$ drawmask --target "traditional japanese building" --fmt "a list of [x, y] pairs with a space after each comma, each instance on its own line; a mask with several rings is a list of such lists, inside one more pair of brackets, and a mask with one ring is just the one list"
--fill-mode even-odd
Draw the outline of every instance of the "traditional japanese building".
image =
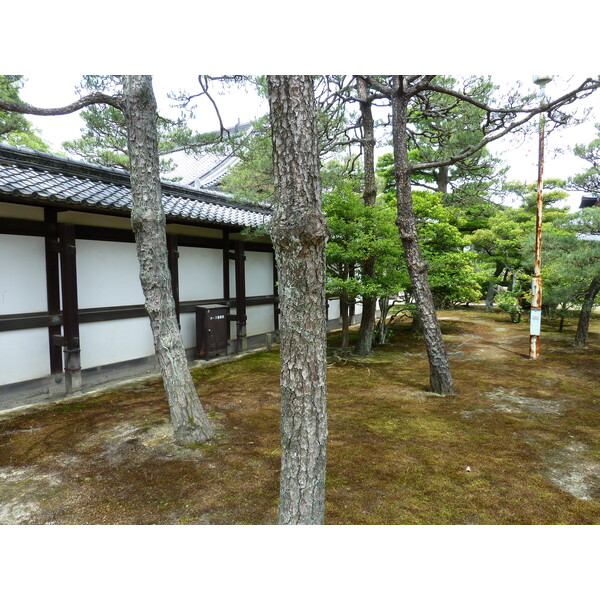
[[[82, 389], [125, 376], [157, 371], [152, 337], [141, 288], [136, 250], [130, 222], [131, 190], [127, 172], [0, 144], [0, 410], [66, 395], [65, 370], [69, 353], [78, 353]], [[236, 201], [216, 189], [163, 182], [162, 196], [165, 213], [171, 277], [183, 340], [190, 359], [196, 358], [199, 346], [199, 306], [225, 309], [227, 353], [238, 352], [249, 346], [264, 344], [265, 334], [278, 331], [276, 271], [272, 246], [266, 233], [248, 237], [246, 230], [260, 231], [271, 219], [270, 209]], [[331, 301], [329, 319], [339, 317], [338, 301]]]

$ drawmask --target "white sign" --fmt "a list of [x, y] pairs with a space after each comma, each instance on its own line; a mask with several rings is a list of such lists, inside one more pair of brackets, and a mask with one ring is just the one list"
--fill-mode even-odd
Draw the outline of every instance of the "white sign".
[[530, 318], [530, 335], [540, 335], [541, 329], [541, 309], [531, 309]]

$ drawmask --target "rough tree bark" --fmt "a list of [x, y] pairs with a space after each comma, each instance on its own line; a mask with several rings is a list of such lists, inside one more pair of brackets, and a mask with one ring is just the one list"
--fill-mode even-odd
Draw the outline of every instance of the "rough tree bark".
[[453, 383], [448, 359], [427, 276], [428, 263], [423, 260], [418, 241], [415, 215], [412, 204], [410, 169], [408, 158], [407, 131], [407, 110], [409, 97], [403, 93], [403, 82], [397, 75], [394, 79], [394, 90], [392, 98], [393, 142], [398, 214], [397, 223], [404, 250], [414, 295], [422, 326], [430, 367], [430, 385], [433, 392], [444, 395], [453, 395]]
[[177, 321], [168, 265], [164, 209], [161, 200], [156, 123], [157, 116], [155, 99], [150, 76], [126, 76], [124, 80], [124, 113], [126, 118], [131, 169], [131, 183], [133, 199], [131, 221], [135, 237], [140, 270], [140, 278], [145, 298], [145, 304], [150, 320], [156, 352], [169, 405], [175, 440], [180, 444], [187, 445], [204, 442], [214, 435], [200, 402], [190, 373], [180, 332]]
[[281, 379], [281, 398], [282, 402], [281, 431], [282, 456], [280, 488], [279, 524], [323, 524], [325, 507], [325, 478], [327, 427], [326, 392], [326, 332], [325, 253], [328, 231], [321, 209], [321, 194], [316, 133], [315, 103], [312, 78], [305, 76], [268, 76], [273, 145], [275, 188], [275, 203], [271, 232], [279, 274]]
[[497, 283], [497, 279], [503, 271], [503, 265], [497, 264], [492, 280], [490, 280], [486, 297], [485, 310], [487, 312], [493, 312], [494, 308], [494, 297], [498, 294]]
[[[374, 121], [372, 113], [372, 102], [369, 98], [369, 91], [366, 83], [363, 78], [357, 77], [358, 98], [360, 106], [363, 128], [362, 142], [364, 161], [364, 204], [371, 207], [375, 204], [377, 191], [375, 173], [375, 144]], [[372, 350], [373, 335], [377, 302], [377, 296], [363, 297], [363, 305], [358, 338], [355, 348], [355, 353], [359, 356], [364, 357], [369, 356]], [[375, 273], [375, 258], [370, 258], [362, 264], [362, 271], [364, 276], [373, 278]]]
[[579, 317], [577, 330], [574, 342], [575, 347], [585, 347], [587, 338], [593, 305], [596, 296], [600, 290], [600, 277], [596, 277], [591, 283], [585, 295]]
[[340, 313], [342, 337], [340, 350], [342, 354], [350, 353], [349, 333], [350, 321], [350, 306], [344, 293], [339, 298]]

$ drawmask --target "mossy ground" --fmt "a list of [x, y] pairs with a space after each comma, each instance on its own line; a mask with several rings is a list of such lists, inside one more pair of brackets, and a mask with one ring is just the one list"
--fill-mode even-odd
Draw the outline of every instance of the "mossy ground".
[[[370, 359], [330, 356], [328, 372], [329, 430], [326, 523], [334, 524], [600, 524], [600, 318], [593, 319], [587, 349], [573, 348], [574, 320], [561, 335], [551, 324], [543, 326], [541, 360], [528, 360], [528, 323], [513, 324], [505, 314], [488, 314], [475, 309], [440, 312], [443, 332], [450, 355], [456, 395], [444, 398], [428, 392], [428, 367], [423, 342], [402, 322], [396, 327], [391, 344], [376, 350]], [[146, 381], [70, 402], [0, 416], [0, 523], [123, 524], [275, 524], [277, 517], [279, 462], [278, 354], [274, 351], [251, 355], [239, 360], [195, 370], [193, 374], [201, 400], [218, 434], [211, 442], [191, 450], [172, 444], [163, 389], [159, 380]], [[329, 337], [332, 348], [340, 342], [337, 333]]]

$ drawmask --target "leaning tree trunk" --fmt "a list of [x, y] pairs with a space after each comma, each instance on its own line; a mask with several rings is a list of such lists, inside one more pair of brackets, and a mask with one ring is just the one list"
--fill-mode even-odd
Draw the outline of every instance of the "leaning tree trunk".
[[578, 347], [585, 347], [594, 301], [596, 296], [600, 290], [600, 277], [596, 277], [592, 282], [585, 295], [578, 322], [578, 326], [575, 338], [574, 345]]
[[418, 240], [416, 222], [412, 202], [410, 172], [407, 144], [407, 110], [408, 98], [402, 93], [400, 78], [395, 76], [395, 89], [392, 99], [394, 164], [397, 192], [397, 200], [398, 214], [397, 223], [404, 250], [413, 291], [422, 326], [430, 367], [430, 384], [433, 392], [445, 395], [453, 394], [453, 384], [447, 354], [441, 332], [427, 275], [428, 264], [422, 257]]
[[169, 405], [175, 441], [180, 444], [188, 445], [206, 441], [214, 434], [201, 405], [190, 373], [176, 316], [168, 260], [164, 211], [161, 198], [156, 125], [156, 103], [152, 88], [151, 76], [126, 76], [124, 82], [125, 111], [131, 167], [132, 207], [131, 220], [135, 238], [140, 270], [140, 279], [145, 298], [145, 304], [150, 320], [155, 348]]
[[[366, 206], [373, 206], [376, 201], [377, 190], [375, 174], [375, 160], [374, 156], [375, 146], [374, 121], [372, 113], [372, 102], [368, 96], [368, 89], [365, 81], [360, 76], [357, 80], [358, 92], [363, 128], [362, 142], [364, 159], [364, 202]], [[377, 302], [377, 296], [363, 296], [361, 321], [355, 351], [358, 356], [365, 357], [371, 355]], [[362, 274], [365, 279], [373, 279], [375, 274], [375, 257], [371, 257], [362, 264]]]
[[315, 104], [312, 78], [306, 76], [268, 76], [272, 131], [275, 186], [275, 205], [271, 228], [271, 233], [279, 275], [281, 382], [281, 433], [282, 455], [280, 486], [279, 524], [320, 524], [324, 522], [327, 425], [326, 394], [326, 330], [325, 253], [328, 231], [321, 209], [321, 194], [317, 145]]

